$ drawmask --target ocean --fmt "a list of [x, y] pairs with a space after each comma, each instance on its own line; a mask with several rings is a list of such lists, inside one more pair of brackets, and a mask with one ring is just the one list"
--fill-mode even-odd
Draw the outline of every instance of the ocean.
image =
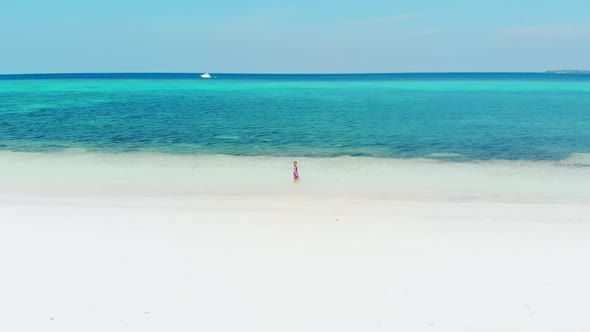
[[71, 150], [114, 153], [135, 152], [154, 152], [174, 154], [301, 157], [332, 157], [421, 158], [451, 161], [507, 160], [556, 161], [590, 153], [590, 75], [535, 73], [427, 73], [419, 74], [266, 75], [244, 74], [212, 74], [213, 79], [201, 79], [198, 74], [76, 74], [0, 75], [0, 150], [40, 152], [67, 151]]

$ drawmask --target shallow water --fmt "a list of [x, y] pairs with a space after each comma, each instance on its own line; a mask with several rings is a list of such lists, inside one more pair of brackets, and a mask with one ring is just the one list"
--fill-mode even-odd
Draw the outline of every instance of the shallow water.
[[25, 153], [0, 151], [0, 197], [37, 196], [111, 197], [116, 196], [142, 197], [146, 196], [187, 198], [202, 197], [250, 197], [254, 196], [387, 199], [401, 201], [478, 202], [576, 204], [590, 204], [590, 167], [572, 166], [569, 160], [559, 161], [506, 161], [454, 162], [426, 159], [405, 159], [360, 157], [306, 158], [298, 159], [301, 181], [293, 184], [292, 159], [286, 157], [207, 155], [179, 155], [163, 153], [105, 153], [83, 152]]
[[252, 75], [216, 74], [217, 79], [204, 80], [193, 74], [83, 74], [79, 75], [25, 75], [0, 76], [0, 149], [16, 151], [57, 151], [71, 149], [110, 152], [131, 152], [142, 151], [181, 154], [220, 154], [254, 156], [300, 156], [315, 157], [360, 156], [388, 158], [422, 158], [460, 161], [481, 160], [564, 160], [590, 152], [590, 75], [524, 74], [390, 74], [368, 75]]

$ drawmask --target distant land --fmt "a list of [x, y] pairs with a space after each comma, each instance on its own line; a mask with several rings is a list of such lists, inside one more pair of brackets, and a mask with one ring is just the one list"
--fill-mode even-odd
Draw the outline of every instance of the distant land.
[[590, 74], [590, 70], [548, 70], [547, 73], [562, 74]]

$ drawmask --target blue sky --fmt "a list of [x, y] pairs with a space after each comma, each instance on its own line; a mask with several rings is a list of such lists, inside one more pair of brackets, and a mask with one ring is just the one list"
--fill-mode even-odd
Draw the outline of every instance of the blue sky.
[[0, 14], [0, 73], [99, 72], [253, 72], [280, 73], [373, 72], [522, 71], [539, 71], [564, 68], [590, 69], [590, 0], [512, 0], [468, 1], [416, 0], [412, 1], [380, 0], [353, 1], [349, 0], [246, 1], [228, 0], [207, 1], [193, 0], [119, 0], [86, 1], [82, 0], [2, 0]]

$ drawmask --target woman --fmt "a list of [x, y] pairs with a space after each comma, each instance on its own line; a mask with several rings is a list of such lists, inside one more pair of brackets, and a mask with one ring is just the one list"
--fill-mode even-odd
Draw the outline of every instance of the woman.
[[299, 180], [299, 176], [297, 164], [297, 161], [294, 161], [293, 166], [294, 164], [294, 170], [293, 174], [294, 178], [294, 182], [298, 182]]

